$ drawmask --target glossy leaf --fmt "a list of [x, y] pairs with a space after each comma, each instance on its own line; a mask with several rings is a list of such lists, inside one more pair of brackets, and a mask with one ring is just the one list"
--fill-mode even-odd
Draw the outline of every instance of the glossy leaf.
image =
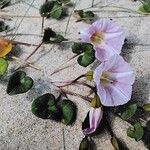
[[1, 58], [0, 59], [0, 76], [4, 75], [6, 72], [8, 67], [8, 63], [5, 59]]
[[0, 39], [0, 57], [3, 57], [7, 55], [12, 49], [12, 44], [9, 40], [1, 38]]
[[88, 43], [84, 43], [80, 42], [82, 43], [78, 42], [77, 44], [77, 42], [73, 44], [72, 47], [72, 52], [77, 54], [81, 56], [78, 57], [78, 60], [77, 60], [80, 65], [84, 67], [86, 67], [92, 63], [94, 62], [95, 58], [95, 50], [94, 50], [92, 45]]
[[48, 93], [46, 94], [45, 94], [41, 96], [40, 96], [33, 101], [32, 106], [32, 113], [36, 116], [43, 119], [50, 119], [59, 120], [61, 118], [61, 114], [60, 109], [55, 105], [57, 105], [56, 102], [54, 95]]
[[76, 117], [76, 112], [77, 114], [76, 110], [77, 112], [75, 104], [71, 101], [69, 100], [62, 100], [60, 104], [60, 105], [62, 112], [62, 122], [67, 125], [71, 124], [75, 121]]
[[92, 63], [94, 62], [95, 58], [95, 51], [93, 50], [89, 51], [84, 52], [84, 54], [80, 56], [79, 56], [78, 60], [77, 60], [80, 65], [84, 67], [86, 67]]
[[135, 113], [137, 109], [137, 104], [131, 104], [127, 106], [124, 111], [121, 115], [122, 119], [127, 120], [131, 118]]
[[24, 93], [31, 89], [33, 85], [33, 81], [31, 77], [30, 79], [29, 75], [28, 77], [25, 72], [21, 71], [18, 71], [16, 72], [10, 77], [7, 88], [7, 93], [10, 95], [12, 95]]
[[136, 125], [135, 123], [133, 127], [129, 127], [127, 130], [127, 135], [132, 138], [133, 138], [137, 141], [141, 140], [143, 136], [144, 132], [143, 128], [140, 123], [137, 122]]
[[93, 50], [93, 46], [92, 45], [88, 43], [76, 42], [72, 45], [72, 52], [78, 54], [80, 54], [86, 51], [91, 51], [92, 48]]
[[62, 4], [57, 2], [56, 1], [51, 11], [51, 16], [56, 19], [59, 19], [62, 15], [63, 9], [62, 8]]

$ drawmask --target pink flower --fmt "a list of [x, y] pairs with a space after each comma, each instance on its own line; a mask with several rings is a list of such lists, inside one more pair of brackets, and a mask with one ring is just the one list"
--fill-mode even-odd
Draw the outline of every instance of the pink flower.
[[86, 127], [82, 127], [83, 134], [85, 135], [89, 135], [95, 132], [100, 123], [101, 120], [103, 115], [103, 112], [101, 108], [102, 107], [96, 108], [91, 107], [91, 108], [88, 115], [88, 124], [90, 124]]
[[97, 67], [94, 73], [94, 80], [96, 84], [97, 88], [97, 94], [99, 95], [101, 102], [104, 106], [115, 106], [122, 105], [126, 103], [131, 99], [132, 88], [133, 82], [134, 84], [135, 76], [133, 70], [128, 63], [124, 61], [124, 60], [121, 56], [117, 55], [113, 55], [109, 60], [102, 63]]
[[85, 42], [90, 43], [94, 45], [94, 49], [96, 50], [96, 58], [101, 61], [104, 61], [108, 59], [113, 55], [116, 54], [120, 54], [121, 52], [122, 47], [124, 43], [125, 37], [124, 33], [123, 32], [120, 28], [121, 27], [116, 26], [111, 20], [106, 19], [102, 19], [93, 23], [89, 28], [85, 29], [80, 32], [80, 37], [83, 42]]

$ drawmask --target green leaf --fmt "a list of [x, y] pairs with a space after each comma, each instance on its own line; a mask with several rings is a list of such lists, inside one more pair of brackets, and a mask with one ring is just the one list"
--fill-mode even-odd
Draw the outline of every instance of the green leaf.
[[76, 118], [76, 108], [77, 110], [76, 106], [72, 101], [68, 100], [62, 100], [60, 104], [60, 106], [62, 110], [62, 122], [66, 125], [72, 124], [75, 120]]
[[33, 85], [33, 81], [32, 78], [28, 77], [25, 72], [21, 71], [18, 71], [16, 72], [10, 77], [7, 88], [7, 93], [10, 95], [12, 95], [24, 93], [31, 89]]
[[150, 2], [146, 2], [148, 3], [144, 3], [143, 6], [143, 7], [147, 13], [150, 13]]
[[125, 120], [127, 120], [131, 118], [135, 113], [137, 109], [137, 104], [132, 104], [128, 105], [125, 109], [125, 111], [121, 114], [121, 118]]
[[150, 13], [150, 2], [146, 2], [144, 3], [143, 4], [143, 5], [139, 7], [139, 11], [143, 12], [144, 13]]
[[74, 43], [72, 46], [72, 52], [78, 54], [83, 54], [79, 56], [78, 60], [77, 60], [80, 65], [84, 67], [86, 67], [90, 64], [94, 62], [95, 58], [95, 50], [94, 50], [92, 45], [88, 43], [83, 43], [77, 42], [79, 43]]
[[144, 104], [143, 107], [144, 111], [149, 112], [150, 112], [150, 103], [146, 104]]
[[57, 34], [50, 28], [45, 28], [44, 32], [43, 41], [45, 43], [49, 43], [50, 42], [50, 38], [52, 38], [56, 37]]
[[59, 19], [60, 19], [60, 18], [62, 15], [63, 9], [62, 8], [62, 4], [57, 2], [56, 1], [51, 11], [51, 14], [52, 18]]
[[56, 34], [56, 32], [55, 32], [50, 28], [46, 28], [44, 31], [43, 42], [46, 43], [60, 43], [67, 40], [68, 39], [66, 39], [61, 35], [60, 34]]
[[7, 25], [5, 25], [4, 21], [0, 21], [0, 32], [2, 32], [8, 30], [9, 26]]
[[79, 56], [78, 60], [77, 60], [80, 65], [84, 67], [86, 67], [92, 63], [94, 62], [95, 58], [95, 51], [93, 50], [89, 51], [84, 52], [84, 54], [80, 56]]
[[50, 43], [60, 43], [67, 40], [68, 39], [65, 39], [62, 35], [58, 34], [57, 34], [55, 37], [50, 39]]
[[0, 59], [0, 76], [4, 75], [6, 72], [8, 67], [8, 63], [5, 59], [1, 58]]
[[133, 127], [129, 127], [127, 130], [127, 135], [132, 138], [133, 138], [137, 141], [141, 140], [141, 139], [143, 136], [144, 132], [143, 128], [140, 123], [137, 122], [136, 125], [135, 123]]
[[59, 107], [55, 106], [58, 104], [56, 104], [56, 100], [54, 96], [54, 95], [47, 93], [45, 94], [41, 96], [40, 96], [34, 100], [31, 107], [32, 107], [32, 113], [36, 116], [43, 119], [49, 119], [60, 120], [61, 118], [61, 113]]
[[90, 51], [94, 48], [93, 47], [91, 44], [87, 43], [78, 42], [74, 42], [74, 44], [72, 46], [72, 52], [78, 54], [80, 54], [86, 51]]
[[82, 139], [81, 144], [80, 142], [79, 150], [95, 150], [96, 148], [95, 144], [91, 138], [88, 138], [86, 135], [86, 137]]
[[42, 5], [40, 9], [40, 13], [42, 17], [49, 17], [50, 15], [50, 13], [53, 7], [54, 7], [55, 1], [48, 1], [46, 2]]
[[77, 19], [77, 21], [84, 21], [88, 23], [89, 23], [95, 20], [95, 14], [91, 11], [75, 10], [74, 13], [74, 15]]

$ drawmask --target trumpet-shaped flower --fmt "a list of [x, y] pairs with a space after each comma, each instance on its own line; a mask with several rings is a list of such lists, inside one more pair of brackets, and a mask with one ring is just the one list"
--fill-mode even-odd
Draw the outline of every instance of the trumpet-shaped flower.
[[122, 47], [124, 43], [125, 37], [125, 36], [121, 28], [114, 24], [111, 20], [106, 19], [102, 19], [93, 23], [90, 27], [85, 29], [81, 31], [80, 32], [80, 37], [83, 42], [85, 42], [90, 43], [94, 45], [94, 48], [96, 52], [96, 58], [101, 61], [104, 61], [108, 59], [113, 55], [116, 54], [120, 54], [121, 52]]
[[91, 107], [90, 111], [89, 111], [87, 119], [88, 119], [87, 122], [88, 120], [88, 125], [86, 127], [82, 126], [82, 130], [84, 135], [89, 135], [95, 132], [99, 125], [103, 115], [103, 112], [101, 108], [102, 107], [96, 108]]
[[121, 56], [117, 55], [115, 55], [110, 58], [110, 59], [106, 61], [101, 63], [96, 69], [94, 73], [94, 80], [96, 84], [97, 88], [97, 94], [99, 95], [101, 102], [104, 106], [115, 106], [122, 105], [126, 103], [131, 99], [132, 88], [133, 82], [134, 84], [135, 76], [133, 70], [128, 63], [124, 61], [124, 60]]

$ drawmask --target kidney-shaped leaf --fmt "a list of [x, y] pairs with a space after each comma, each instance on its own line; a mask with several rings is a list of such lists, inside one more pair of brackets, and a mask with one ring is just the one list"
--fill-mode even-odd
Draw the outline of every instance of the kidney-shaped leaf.
[[7, 93], [10, 95], [12, 95], [24, 93], [31, 89], [33, 85], [33, 79], [26, 75], [26, 73], [22, 71], [18, 71], [16, 72], [10, 77], [7, 88]]
[[79, 56], [78, 60], [77, 60], [80, 65], [84, 67], [86, 67], [92, 63], [94, 62], [95, 58], [95, 51], [93, 50], [89, 51], [84, 52], [84, 54], [80, 56]]
[[67, 125], [71, 124], [75, 121], [76, 117], [76, 106], [72, 101], [68, 100], [62, 100], [60, 104], [60, 105], [62, 112], [62, 122]]
[[56, 119], [61, 118], [60, 112], [60, 108], [59, 110], [56, 105], [56, 101], [54, 95], [48, 93], [46, 94], [45, 94], [39, 97], [34, 100], [31, 107], [32, 107], [32, 113], [36, 116], [43, 119], [53, 119], [58, 120]]

